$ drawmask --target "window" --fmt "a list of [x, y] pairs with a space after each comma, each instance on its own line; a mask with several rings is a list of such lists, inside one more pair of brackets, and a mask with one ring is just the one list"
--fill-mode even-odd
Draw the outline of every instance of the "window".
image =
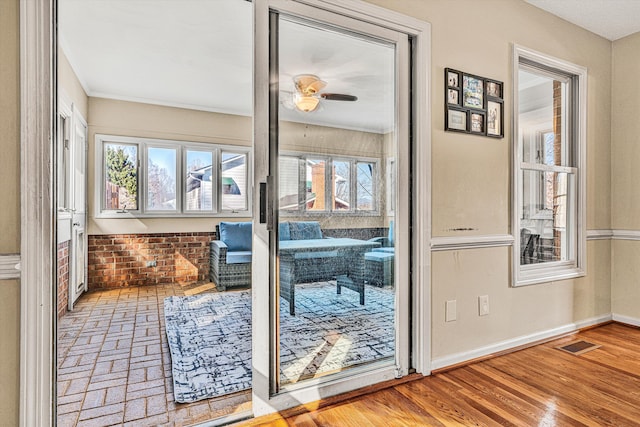
[[96, 164], [100, 166], [97, 175], [100, 202], [97, 210], [100, 216], [122, 217], [126, 214], [137, 216], [178, 216], [223, 214], [227, 216], [236, 214], [249, 215], [249, 191], [248, 148], [224, 146], [213, 144], [146, 139], [142, 138], [96, 135], [98, 159]]
[[280, 156], [279, 166], [280, 170], [280, 192], [279, 197], [280, 211], [319, 213], [329, 212], [351, 214], [359, 214], [376, 213], [378, 209], [378, 195], [379, 191], [378, 176], [378, 161], [370, 159], [334, 157], [301, 154]]
[[518, 256], [514, 256], [514, 285], [524, 285], [577, 277], [585, 274], [585, 249], [586, 245], [585, 218], [586, 89], [586, 69], [518, 47], [515, 47], [514, 92], [514, 183], [513, 190], [515, 241], [514, 249], [520, 250]]

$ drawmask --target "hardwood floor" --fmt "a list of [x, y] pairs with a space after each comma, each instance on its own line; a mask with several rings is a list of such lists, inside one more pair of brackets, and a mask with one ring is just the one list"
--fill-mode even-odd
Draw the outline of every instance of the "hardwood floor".
[[[338, 426], [342, 427], [393, 426], [640, 426], [640, 329], [616, 323], [611, 323], [530, 348], [394, 386], [368, 394], [350, 398], [337, 403], [322, 401], [289, 410], [280, 414], [259, 418], [235, 425], [240, 426]], [[579, 355], [570, 354], [555, 348], [577, 340], [589, 341], [602, 347]]]

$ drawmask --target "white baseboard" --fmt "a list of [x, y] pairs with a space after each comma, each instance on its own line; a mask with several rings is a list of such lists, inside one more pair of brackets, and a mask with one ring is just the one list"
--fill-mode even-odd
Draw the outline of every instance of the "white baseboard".
[[622, 323], [634, 326], [640, 327], [640, 318], [636, 318], [628, 316], [616, 314], [612, 314], [612, 320]]
[[[438, 358], [432, 360], [430, 369], [435, 370], [480, 358], [493, 354], [557, 336], [575, 331], [582, 328], [599, 324], [612, 320], [612, 314], [607, 314], [564, 325], [559, 327], [503, 341], [476, 349]], [[640, 327], [640, 320], [636, 319], [639, 325]]]

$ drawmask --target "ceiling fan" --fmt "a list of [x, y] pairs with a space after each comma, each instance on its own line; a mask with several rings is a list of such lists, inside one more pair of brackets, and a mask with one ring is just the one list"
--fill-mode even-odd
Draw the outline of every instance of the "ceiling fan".
[[319, 93], [327, 84], [325, 81], [321, 80], [318, 76], [310, 74], [301, 74], [293, 77], [295, 92], [292, 94], [293, 106], [300, 111], [305, 112], [312, 112], [317, 108], [321, 99], [333, 101], [355, 101], [359, 98], [353, 95], [333, 93]]

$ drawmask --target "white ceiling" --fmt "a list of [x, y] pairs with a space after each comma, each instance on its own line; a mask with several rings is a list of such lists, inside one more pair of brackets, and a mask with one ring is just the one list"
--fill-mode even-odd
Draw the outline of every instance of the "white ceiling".
[[[59, 24], [60, 44], [89, 96], [127, 100], [249, 116], [252, 112], [252, 18], [251, 3], [241, 0], [138, 0], [116, 1], [94, 0], [59, 0]], [[292, 77], [298, 74], [316, 74], [328, 83], [323, 92], [357, 95], [358, 101], [350, 102], [321, 100], [319, 109], [311, 113], [302, 113], [292, 109], [281, 108], [281, 119], [383, 133], [389, 130], [393, 122], [393, 110], [384, 106], [393, 105], [394, 50], [377, 42], [297, 23], [283, 21], [280, 30], [280, 78], [281, 96], [288, 101], [294, 88]]]
[[[110, 98], [249, 116], [252, 111], [252, 27], [251, 4], [243, 0], [59, 0], [59, 38], [61, 46], [89, 96]], [[328, 83], [325, 92], [357, 95], [357, 102], [321, 101], [321, 109], [312, 113], [302, 113], [286, 108], [281, 108], [281, 119], [383, 133], [391, 129], [393, 121], [393, 50], [376, 42], [285, 21], [281, 27], [280, 84], [282, 98], [288, 98], [288, 92], [293, 91], [292, 77], [297, 74], [316, 74]], [[640, 0], [525, 0], [530, 3], [612, 40], [640, 31]]]
[[524, 0], [529, 3], [612, 41], [622, 38], [640, 31], [640, 0]]

